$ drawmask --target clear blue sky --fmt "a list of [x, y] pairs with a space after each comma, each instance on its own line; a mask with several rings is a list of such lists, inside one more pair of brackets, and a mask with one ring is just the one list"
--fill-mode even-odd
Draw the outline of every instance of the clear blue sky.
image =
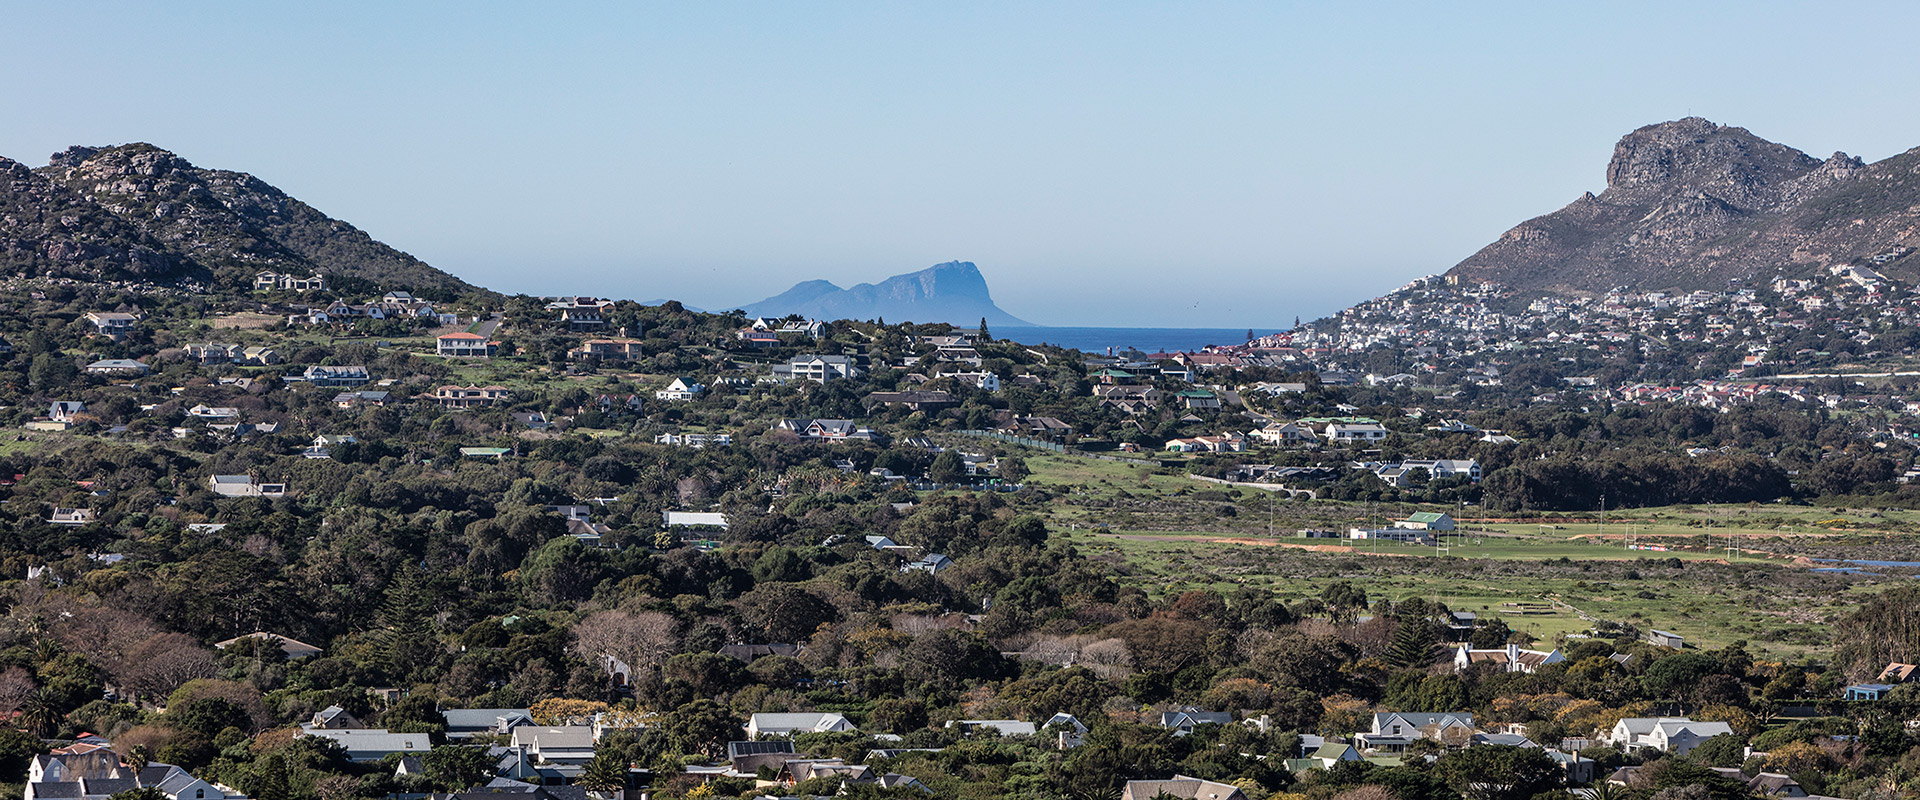
[[847, 286], [957, 258], [978, 262], [1004, 309], [1044, 324], [1275, 327], [1322, 314], [1450, 266], [1518, 222], [1600, 189], [1613, 141], [1640, 125], [1696, 114], [1823, 156], [1838, 149], [1874, 160], [1920, 144], [1920, 107], [1909, 48], [1920, 5], [1735, 3], [707, 3], [84, 3], [22, 4], [8, 9], [0, 153], [36, 166], [65, 145], [150, 141], [204, 166], [248, 171], [430, 263], [501, 291], [679, 298], [703, 308], [749, 302], [815, 277]]

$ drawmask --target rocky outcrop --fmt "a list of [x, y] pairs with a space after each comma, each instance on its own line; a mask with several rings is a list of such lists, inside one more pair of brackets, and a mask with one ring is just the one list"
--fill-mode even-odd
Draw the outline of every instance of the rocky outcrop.
[[823, 319], [886, 319], [892, 322], [943, 322], [961, 325], [977, 324], [983, 318], [991, 325], [1028, 325], [994, 305], [983, 276], [974, 263], [956, 261], [893, 277], [876, 284], [861, 284], [844, 290], [824, 280], [804, 281], [782, 294], [741, 307], [752, 316], [782, 316], [794, 314]]
[[377, 241], [351, 225], [328, 216], [247, 173], [199, 168], [177, 155], [152, 145], [139, 143], [107, 148], [74, 147], [55, 155], [39, 172], [136, 224], [157, 239], [211, 267], [250, 270], [324, 271], [330, 275], [363, 278], [380, 286], [443, 295], [475, 290], [471, 285]]
[[242, 283], [259, 268], [364, 279], [376, 286], [447, 296], [476, 288], [377, 241], [347, 223], [331, 218], [249, 174], [199, 168], [180, 156], [149, 144], [138, 143], [111, 147], [72, 147], [51, 156], [48, 165], [32, 171], [12, 160], [0, 159], [5, 185], [0, 188], [0, 271], [96, 280], [130, 278], [154, 280], [223, 276]]
[[[1618, 286], [1646, 289], [1724, 287], [1728, 281], [1795, 273], [1913, 245], [1920, 220], [1920, 187], [1913, 172], [1916, 156], [1911, 152], [1870, 165], [1840, 152], [1823, 161], [1737, 128], [1689, 118], [1640, 128], [1621, 139], [1606, 170], [1607, 188], [1598, 195], [1588, 193], [1559, 211], [1524, 222], [1453, 268], [1450, 275], [1466, 281], [1493, 281], [1529, 290], [1599, 291]], [[1920, 260], [1887, 264], [1882, 271], [1920, 277]]]
[[205, 273], [205, 268], [162, 243], [137, 226], [93, 202], [90, 198], [44, 178], [19, 162], [0, 157], [0, 275], [72, 278], [86, 280], [157, 280]]

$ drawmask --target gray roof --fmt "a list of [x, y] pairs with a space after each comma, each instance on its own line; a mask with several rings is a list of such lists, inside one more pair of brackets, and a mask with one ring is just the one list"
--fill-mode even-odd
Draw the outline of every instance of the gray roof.
[[38, 800], [46, 798], [78, 798], [82, 797], [81, 784], [77, 781], [59, 781], [55, 782], [41, 782], [29, 784], [31, 795]]
[[311, 729], [305, 731], [306, 735], [333, 739], [345, 747], [350, 755], [401, 752], [425, 752], [431, 749], [431, 742], [428, 733], [395, 733], [382, 729]]
[[1146, 800], [1164, 794], [1179, 798], [1192, 798], [1196, 800], [1244, 800], [1245, 794], [1232, 785], [1181, 776], [1168, 780], [1129, 781], [1123, 792], [1123, 800]]
[[528, 709], [482, 708], [480, 709], [446, 709], [441, 712], [450, 730], [478, 730], [491, 728], [504, 716], [517, 716], [531, 720], [531, 713]]
[[1444, 724], [1450, 721], [1469, 726], [1473, 725], [1473, 715], [1469, 712], [1443, 712], [1439, 713], [1423, 712], [1381, 712], [1374, 715], [1375, 730], [1388, 717], [1398, 717], [1415, 728], [1422, 728], [1432, 725]]

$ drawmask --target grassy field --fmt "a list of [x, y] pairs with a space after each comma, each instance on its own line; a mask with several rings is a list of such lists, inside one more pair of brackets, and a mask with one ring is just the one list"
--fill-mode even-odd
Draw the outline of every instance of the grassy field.
[[[1420, 509], [1461, 513], [1461, 509], [1272, 499], [1263, 491], [1218, 486], [1152, 468], [1052, 454], [1027, 453], [1031, 484], [1062, 492], [1048, 508], [1053, 529], [1085, 553], [1120, 565], [1130, 582], [1159, 597], [1198, 588], [1227, 592], [1241, 586], [1264, 587], [1290, 599], [1317, 596], [1334, 580], [1349, 580], [1377, 598], [1425, 597], [1453, 608], [1494, 615], [1550, 644], [1587, 631], [1602, 620], [1679, 633], [1692, 645], [1715, 648], [1741, 641], [1763, 659], [1796, 659], [1830, 646], [1825, 621], [1856, 608], [1856, 596], [1905, 577], [1814, 573], [1800, 556], [1871, 557], [1887, 547], [1920, 541], [1920, 513], [1881, 509], [1840, 509], [1784, 506], [1674, 507], [1609, 512], [1603, 528], [1597, 514], [1568, 515], [1542, 521], [1478, 521], [1475, 508], [1446, 548], [1381, 541], [1300, 538], [1292, 532], [1304, 527], [1342, 531], [1357, 525], [1380, 525]], [[1626, 549], [1629, 531], [1635, 544], [1664, 546], [1664, 551]]]

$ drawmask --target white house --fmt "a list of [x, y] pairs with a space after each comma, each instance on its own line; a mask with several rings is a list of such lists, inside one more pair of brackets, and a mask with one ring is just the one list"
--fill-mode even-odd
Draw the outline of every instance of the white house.
[[852, 731], [856, 728], [842, 714], [827, 712], [799, 712], [795, 713], [756, 713], [751, 716], [746, 726], [746, 731], [750, 739], [756, 739], [763, 735], [778, 736], [790, 736], [795, 733]]
[[178, 766], [151, 761], [138, 769], [121, 763], [119, 757], [110, 750], [103, 748], [70, 755], [37, 755], [32, 759], [22, 797], [26, 800], [104, 800], [116, 794], [138, 788], [153, 788], [171, 800], [225, 800], [229, 793], [217, 785], [195, 777]]
[[863, 374], [850, 357], [837, 355], [813, 355], [800, 355], [784, 365], [776, 365], [773, 372], [775, 377], [786, 377], [809, 380], [822, 383], [835, 378], [856, 378]]
[[525, 752], [537, 762], [565, 765], [583, 765], [594, 757], [595, 749], [594, 727], [585, 725], [552, 727], [529, 725], [512, 727], [510, 746], [516, 749], [525, 748]]
[[951, 377], [966, 385], [970, 385], [983, 390], [991, 392], [999, 391], [1002, 387], [1002, 382], [997, 374], [990, 372], [956, 372], [945, 374], [941, 377]]
[[1547, 652], [1525, 649], [1510, 643], [1505, 648], [1478, 650], [1463, 645], [1456, 650], [1454, 660], [1456, 671], [1462, 671], [1478, 663], [1493, 663], [1505, 672], [1533, 673], [1542, 666], [1564, 662], [1565, 658], [1558, 649]]
[[1386, 439], [1387, 431], [1379, 422], [1334, 422], [1327, 425], [1322, 434], [1327, 440], [1340, 442], [1349, 441], [1374, 441]]
[[655, 392], [656, 399], [681, 401], [694, 399], [706, 391], [705, 386], [686, 378], [676, 377], [668, 386]]
[[1271, 444], [1289, 444], [1314, 441], [1315, 437], [1311, 429], [1294, 423], [1276, 423], [1249, 432], [1249, 436], [1264, 443]]
[[1685, 717], [1662, 717], [1658, 718], [1626, 718], [1619, 721], [1603, 738], [1610, 744], [1624, 750], [1647, 748], [1660, 750], [1682, 756], [1704, 741], [1718, 735], [1734, 733], [1727, 722], [1698, 722]]
[[286, 483], [263, 483], [248, 475], [211, 475], [208, 481], [209, 488], [217, 494], [228, 497], [284, 497], [287, 493]]
[[1413, 741], [1424, 738], [1446, 743], [1452, 740], [1464, 745], [1476, 731], [1472, 714], [1463, 712], [1425, 713], [1399, 712], [1382, 712], [1374, 714], [1371, 731], [1355, 734], [1356, 743], [1362, 748], [1392, 752], [1401, 752]]

